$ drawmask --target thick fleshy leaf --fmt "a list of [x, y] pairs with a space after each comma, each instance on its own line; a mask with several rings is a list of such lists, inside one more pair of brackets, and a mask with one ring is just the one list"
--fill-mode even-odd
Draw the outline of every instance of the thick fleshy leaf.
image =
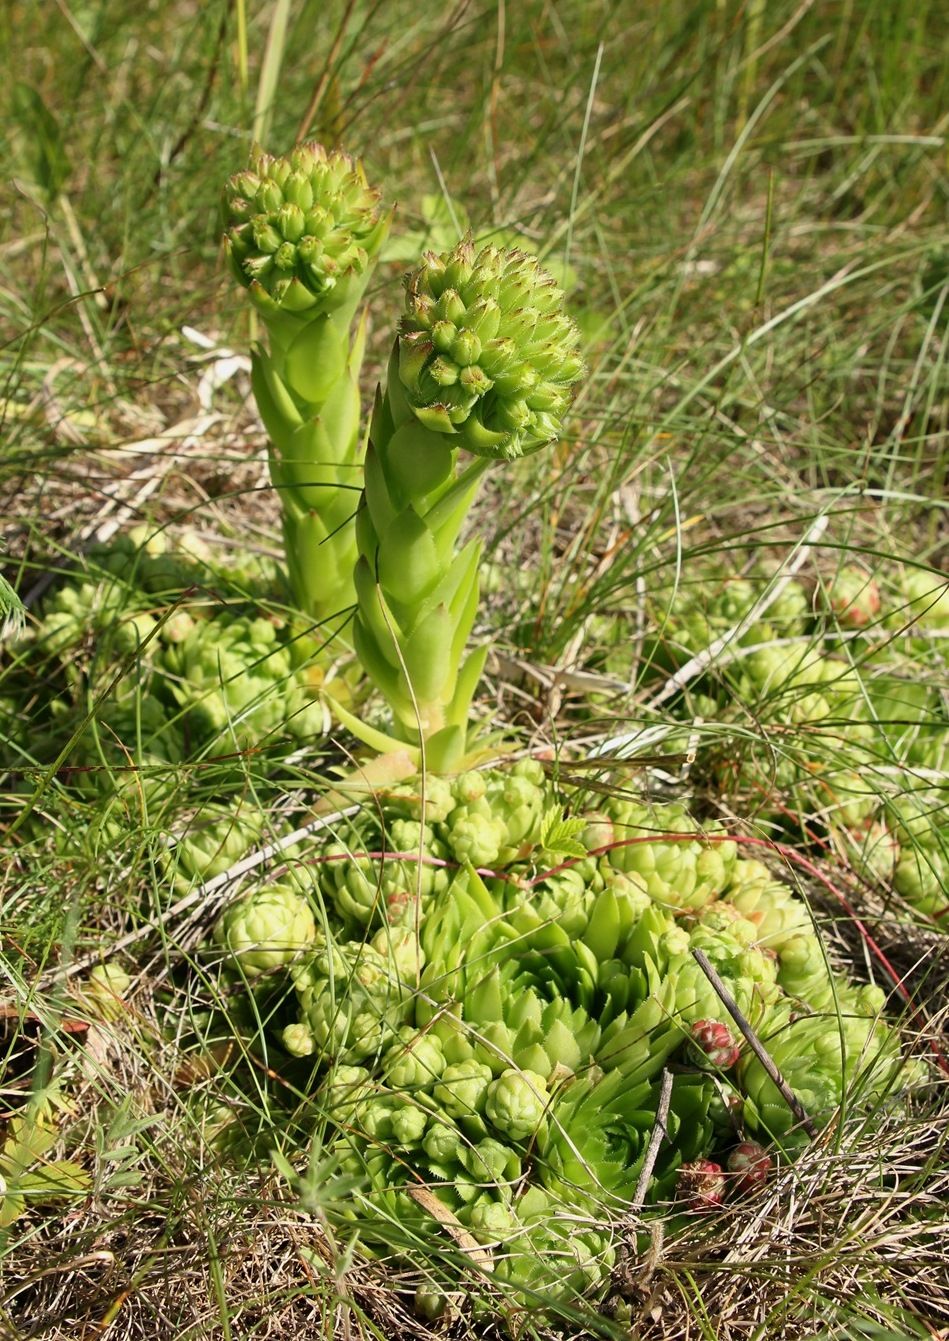
[[386, 531], [379, 549], [379, 579], [383, 588], [395, 602], [406, 605], [419, 604], [438, 582], [441, 570], [434, 540], [426, 524], [410, 505], [395, 518]]
[[[428, 705], [439, 702], [452, 673], [451, 644], [452, 623], [450, 613], [443, 604], [428, 613], [404, 642], [405, 671], [423, 713]], [[436, 729], [442, 726], [444, 722], [438, 721]]]
[[291, 390], [304, 402], [321, 406], [345, 373], [348, 353], [347, 344], [328, 315], [304, 324], [287, 351], [284, 363], [284, 373]]

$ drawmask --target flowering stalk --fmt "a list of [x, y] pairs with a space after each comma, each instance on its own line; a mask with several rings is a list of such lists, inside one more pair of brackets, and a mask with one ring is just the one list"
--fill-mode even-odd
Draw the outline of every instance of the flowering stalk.
[[[457, 551], [456, 542], [483, 473], [496, 461], [510, 461], [538, 450], [556, 438], [582, 368], [577, 330], [563, 311], [563, 293], [532, 256], [488, 247], [476, 251], [469, 239], [442, 257], [429, 253], [407, 280], [405, 312], [390, 362], [386, 390], [376, 398], [367, 452], [365, 485], [357, 522], [355, 646], [363, 667], [389, 702], [398, 739], [421, 748], [430, 771], [456, 768], [464, 755], [470, 702], [484, 664], [486, 648], [464, 653], [477, 608], [480, 541], [472, 540]], [[462, 448], [475, 458], [464, 463]]]
[[311, 142], [280, 158], [254, 148], [248, 169], [231, 177], [224, 188], [225, 248], [234, 275], [244, 285], [267, 330], [269, 351], [253, 350], [252, 388], [271, 442], [271, 479], [281, 498], [287, 566], [294, 597], [302, 609], [319, 621], [353, 605], [352, 571], [355, 560], [354, 515], [362, 481], [359, 376], [365, 336], [365, 318], [351, 335], [354, 319], [392, 216], [381, 209], [379, 193], [369, 187], [361, 163]]

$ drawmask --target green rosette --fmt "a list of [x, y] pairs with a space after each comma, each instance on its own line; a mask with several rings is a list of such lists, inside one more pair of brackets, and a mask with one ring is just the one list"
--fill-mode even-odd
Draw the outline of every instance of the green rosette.
[[204, 744], [223, 738], [256, 745], [263, 737], [307, 739], [324, 734], [324, 707], [317, 701], [307, 666], [300, 664], [288, 630], [278, 621], [257, 615], [220, 613], [215, 619], [192, 619], [183, 611], [176, 627], [169, 632], [159, 660], [169, 692], [182, 710], [192, 742]]
[[291, 885], [277, 882], [244, 896], [229, 907], [219, 919], [214, 931], [214, 939], [233, 959], [239, 968], [249, 976], [277, 969], [291, 963], [316, 941], [317, 931], [313, 913], [305, 896]]
[[[832, 1120], [845, 1098], [864, 1110], [919, 1079], [919, 1067], [901, 1063], [895, 1033], [873, 1015], [829, 1014], [795, 1018], [767, 1039], [767, 1049], [778, 1070], [812, 1122], [822, 1127]], [[807, 1133], [756, 1056], [750, 1052], [739, 1067], [739, 1079], [745, 1094], [744, 1116], [749, 1128], [766, 1133], [790, 1153], [807, 1143]]]
[[687, 910], [699, 909], [720, 895], [728, 885], [737, 855], [737, 846], [715, 826], [700, 827], [681, 804], [650, 807], [615, 799], [608, 807], [618, 845], [607, 854], [610, 864], [627, 874], [640, 877], [652, 899], [662, 907]]
[[[742, 859], [724, 834], [697, 825], [684, 808], [612, 801], [580, 820], [571, 858], [546, 850], [565, 802], [535, 765], [467, 773], [437, 780], [421, 777], [394, 787], [376, 812], [364, 812], [318, 866], [329, 929], [287, 966], [294, 993], [286, 995], [280, 1040], [287, 1051], [328, 1072], [319, 1093], [332, 1147], [354, 1179], [353, 1199], [338, 1209], [340, 1223], [352, 1217], [365, 1244], [404, 1252], [406, 1238], [455, 1222], [487, 1250], [494, 1273], [518, 1302], [550, 1314], [606, 1287], [616, 1236], [625, 1229], [662, 1096], [668, 1100], [658, 1152], [643, 1193], [642, 1214], [676, 1203], [681, 1216], [703, 1213], [760, 1189], [771, 1159], [762, 1142], [793, 1154], [805, 1136], [694, 955], [700, 949], [816, 1124], [830, 1123], [845, 1098], [858, 1111], [919, 1080], [923, 1069], [900, 1061], [897, 1034], [878, 1017], [884, 1001], [879, 988], [853, 986], [830, 969], [805, 905], [761, 863]], [[391, 844], [396, 850], [449, 853], [423, 869], [404, 858], [381, 864], [378, 849]], [[646, 841], [611, 848], [624, 833], [644, 830]], [[249, 951], [271, 953], [273, 942], [246, 935]], [[928, 835], [932, 826], [914, 811], [903, 820]], [[475, 851], [493, 857], [489, 871], [474, 868]], [[637, 854], [628, 871], [608, 859]], [[248, 919], [237, 912], [232, 947]], [[762, 1175], [738, 1176], [750, 1158]], [[701, 1189], [702, 1176], [711, 1177], [714, 1196]]]

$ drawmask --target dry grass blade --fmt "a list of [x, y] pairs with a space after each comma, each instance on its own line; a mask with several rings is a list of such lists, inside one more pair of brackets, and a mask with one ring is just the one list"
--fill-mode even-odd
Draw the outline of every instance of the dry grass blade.
[[439, 1223], [460, 1249], [469, 1257], [474, 1265], [481, 1270], [490, 1273], [493, 1268], [493, 1259], [491, 1253], [479, 1244], [470, 1232], [466, 1230], [449, 1208], [424, 1186], [410, 1185], [407, 1189], [407, 1194]]

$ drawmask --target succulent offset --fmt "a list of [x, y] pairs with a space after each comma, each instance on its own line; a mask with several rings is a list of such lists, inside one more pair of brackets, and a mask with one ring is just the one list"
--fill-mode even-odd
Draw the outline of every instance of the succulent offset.
[[271, 474], [282, 505], [287, 567], [296, 601], [312, 618], [323, 621], [346, 610], [353, 601], [352, 580], [355, 546], [352, 521], [362, 484], [359, 375], [365, 337], [365, 321], [350, 331], [392, 216], [381, 208], [379, 193], [369, 187], [360, 162], [311, 142], [277, 158], [254, 149], [248, 169], [231, 177], [224, 190], [225, 248], [234, 276], [244, 285], [267, 330], [270, 351], [253, 351], [252, 384], [260, 413], [272, 443]]
[[[944, 577], [915, 566], [878, 572], [848, 562], [823, 579], [813, 599], [795, 578], [779, 588], [778, 598], [757, 619], [749, 619], [754, 603], [782, 578], [758, 565], [747, 577], [694, 579], [669, 602], [653, 601], [658, 632], [645, 651], [650, 672], [667, 674], [732, 630], [737, 634], [676, 704], [687, 714], [742, 732], [726, 742], [721, 730], [709, 734], [709, 762], [719, 782], [745, 788], [775, 830], [785, 827], [789, 816], [804, 815], [810, 832], [826, 831], [845, 860], [861, 877], [886, 891], [893, 888], [917, 915], [938, 921], [949, 907], [949, 833], [941, 787], [949, 762], [949, 716], [942, 684], [949, 631], [949, 586]], [[750, 724], [761, 725], [761, 748], [753, 748]]]
[[[426, 766], [434, 772], [457, 767], [464, 755], [471, 698], [484, 664], [485, 648], [464, 653], [478, 604], [481, 541], [472, 540], [456, 551], [458, 537], [481, 477], [488, 465], [535, 452], [556, 437], [582, 367], [576, 329], [563, 310], [563, 293], [532, 256], [464, 242], [443, 256], [428, 255], [407, 280], [405, 312], [390, 362], [384, 394], [376, 398], [367, 450], [365, 487], [357, 521], [355, 645], [360, 661], [391, 707], [397, 738], [424, 749]], [[459, 459], [459, 448], [476, 456], [468, 465]]]
[[[240, 548], [212, 549], [193, 530], [179, 529], [172, 536], [142, 524], [93, 549], [85, 569], [49, 593], [20, 641], [19, 668], [9, 678], [35, 701], [28, 718], [14, 701], [0, 703], [0, 769], [12, 769], [11, 786], [27, 796], [53, 761], [62, 756], [59, 780], [82, 819], [90, 852], [114, 857], [130, 844], [141, 861], [143, 825], [156, 862], [179, 889], [222, 873], [259, 840], [267, 822], [260, 802], [283, 771], [283, 760], [324, 736], [328, 716], [319, 691], [328, 671], [304, 616], [282, 611], [277, 563]], [[52, 834], [57, 847], [75, 845], [74, 832], [65, 828]], [[247, 758], [253, 760], [255, 798], [247, 794]], [[335, 693], [345, 695], [347, 683], [336, 681]], [[41, 813], [29, 822], [43, 828]]]

